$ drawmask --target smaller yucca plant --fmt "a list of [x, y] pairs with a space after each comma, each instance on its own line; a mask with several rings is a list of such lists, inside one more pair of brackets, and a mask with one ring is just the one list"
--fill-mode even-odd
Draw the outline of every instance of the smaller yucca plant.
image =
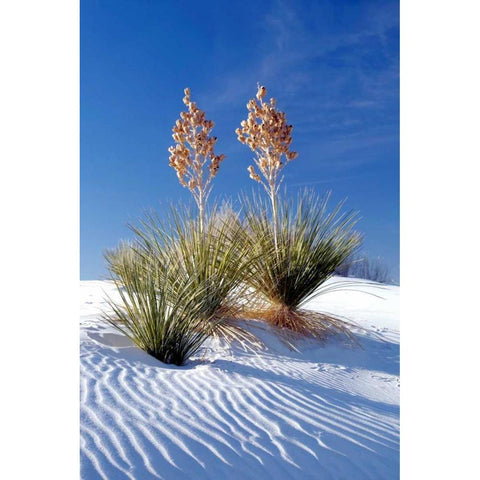
[[247, 246], [246, 250], [251, 257], [250, 267], [251, 271], [246, 281], [253, 290], [255, 300], [251, 302], [252, 307], [244, 312], [246, 316], [261, 318], [284, 331], [321, 337], [334, 332], [341, 332], [351, 337], [347, 323], [330, 315], [308, 311], [304, 307], [305, 303], [322, 292], [321, 286], [334, 274], [336, 268], [344, 262], [360, 244], [360, 236], [352, 230], [356, 221], [356, 214], [341, 214], [342, 204], [337, 205], [331, 212], [327, 212], [328, 196], [322, 200], [309, 192], [299, 196], [298, 202], [284, 201], [279, 204], [278, 231], [274, 232], [266, 203], [257, 197], [251, 202], [246, 201], [245, 226], [243, 241]]
[[133, 341], [140, 348], [157, 359], [168, 364], [183, 365], [187, 359], [197, 352], [216, 326], [215, 320], [204, 321], [212, 310], [212, 303], [216, 302], [216, 282], [201, 283], [183, 276], [172, 277], [172, 272], [180, 273], [174, 262], [164, 263], [152, 258], [146, 258], [132, 247], [109, 253], [110, 270], [121, 301], [107, 300], [112, 312], [104, 314], [103, 318]]

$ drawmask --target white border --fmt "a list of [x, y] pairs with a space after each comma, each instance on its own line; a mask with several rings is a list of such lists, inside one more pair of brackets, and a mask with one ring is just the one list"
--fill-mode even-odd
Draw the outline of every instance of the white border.
[[2, 478], [41, 478], [56, 479], [79, 478], [78, 330], [79, 220], [79, 5], [77, 0], [2, 2], [0, 9], [0, 40], [2, 73], [0, 94], [1, 116], [1, 181], [2, 231], [1, 235], [2, 267], [2, 393], [1, 398], [3, 453], [0, 468]]

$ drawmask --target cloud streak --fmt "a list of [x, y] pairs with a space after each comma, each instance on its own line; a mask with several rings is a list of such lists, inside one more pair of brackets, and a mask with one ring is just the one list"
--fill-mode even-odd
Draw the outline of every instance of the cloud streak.
[[358, 20], [342, 21], [342, 12], [336, 13], [338, 2], [312, 4], [306, 9], [299, 3], [275, 0], [264, 14], [257, 19], [256, 31], [264, 31], [258, 39], [257, 54], [253, 59], [247, 59], [225, 77], [221, 78], [203, 101], [215, 118], [230, 119], [230, 124], [238, 115], [238, 124], [241, 119], [239, 105], [243, 106], [255, 94], [257, 81], [268, 86], [268, 94], [277, 98], [279, 108], [285, 111], [288, 119], [294, 126], [294, 146], [303, 157], [318, 152], [325, 161], [335, 160], [336, 168], [350, 169], [378, 160], [378, 156], [353, 155], [357, 152], [370, 148], [382, 148], [398, 140], [398, 93], [399, 89], [398, 40], [398, 6], [397, 2], [374, 4], [365, 3], [356, 13]]

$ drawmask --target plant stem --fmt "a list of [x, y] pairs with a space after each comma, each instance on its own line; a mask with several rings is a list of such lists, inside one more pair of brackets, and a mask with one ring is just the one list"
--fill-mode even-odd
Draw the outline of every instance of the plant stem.
[[197, 153], [195, 153], [194, 165], [195, 167], [195, 177], [196, 175], [198, 197], [197, 204], [199, 211], [199, 226], [200, 232], [202, 235], [204, 230], [205, 202], [205, 187], [203, 183], [203, 164], [200, 155]]
[[204, 209], [204, 198], [203, 191], [198, 202], [199, 214], [199, 223], [200, 233], [203, 234], [204, 228], [204, 214], [205, 216]]
[[272, 205], [272, 222], [273, 226], [274, 244], [276, 253], [278, 253], [278, 241], [277, 237], [278, 233], [277, 234], [278, 226], [278, 218], [276, 192], [275, 186], [274, 182], [270, 182], [270, 197]]

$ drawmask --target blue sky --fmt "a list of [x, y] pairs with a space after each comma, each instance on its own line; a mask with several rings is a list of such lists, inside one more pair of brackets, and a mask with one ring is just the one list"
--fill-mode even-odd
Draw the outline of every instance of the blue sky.
[[218, 138], [216, 153], [224, 153], [226, 157], [215, 180], [211, 200], [232, 197], [235, 201], [240, 193], [257, 187], [249, 178], [246, 168], [251, 162], [251, 152], [236, 140], [235, 130], [247, 114], [246, 103], [256, 92], [257, 81], [265, 85], [293, 127], [293, 147], [300, 155], [284, 169], [287, 192], [293, 194], [307, 186], [321, 193], [332, 189], [332, 201], [347, 199], [346, 207], [361, 212], [358, 230], [364, 234], [363, 251], [370, 257], [381, 257], [390, 268], [393, 279], [399, 278], [399, 14], [397, 1], [245, 1], [236, 3], [224, 1], [104, 1], [82, 0], [80, 6], [80, 46], [81, 88], [80, 107], [81, 279], [102, 279], [106, 274], [102, 251], [132, 236], [126, 225], [151, 207], [160, 210], [172, 202], [191, 200], [188, 191], [180, 186], [173, 169], [168, 166], [168, 147], [172, 144], [171, 129], [183, 108], [183, 87], [190, 86], [194, 100], [216, 124], [214, 133]]

